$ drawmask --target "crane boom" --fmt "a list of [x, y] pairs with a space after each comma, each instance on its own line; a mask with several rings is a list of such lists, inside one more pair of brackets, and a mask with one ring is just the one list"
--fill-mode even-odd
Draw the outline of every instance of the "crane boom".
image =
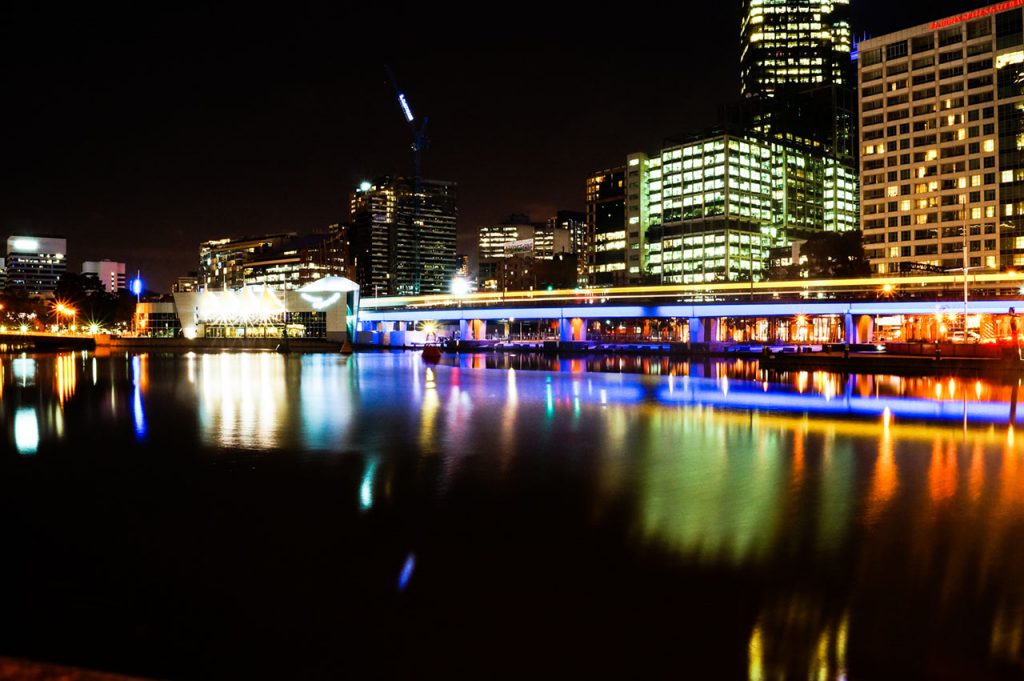
[[[417, 120], [413, 113], [405, 95], [400, 88], [394, 72], [386, 63], [384, 67], [390, 84], [398, 101], [404, 117], [411, 129], [413, 137], [411, 148], [413, 152], [414, 172], [414, 201], [413, 230], [414, 238], [413, 295], [419, 295], [421, 287], [420, 244], [421, 234], [422, 170], [422, 153], [426, 148], [429, 141], [426, 135], [426, 131], [428, 120], [427, 116]], [[397, 281], [397, 277], [392, 277], [392, 281]]]

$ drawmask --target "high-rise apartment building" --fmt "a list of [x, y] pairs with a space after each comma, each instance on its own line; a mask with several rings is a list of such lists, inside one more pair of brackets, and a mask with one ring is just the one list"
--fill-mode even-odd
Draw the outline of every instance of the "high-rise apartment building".
[[1014, 0], [864, 41], [859, 46], [859, 85], [862, 225], [866, 253], [875, 272], [884, 274], [913, 270], [945, 270], [963, 267], [1024, 267], [1024, 0]]
[[372, 182], [363, 182], [353, 194], [351, 204], [351, 251], [358, 281], [365, 295], [408, 295], [448, 292], [456, 267], [456, 183], [423, 179], [417, 194], [414, 180], [397, 177], [384, 177]]
[[783, 90], [801, 91], [829, 84], [847, 86], [850, 82], [850, 56], [852, 44], [849, 17], [849, 0], [741, 0], [741, 88], [744, 96], [774, 96]]
[[586, 181], [586, 212], [587, 228], [584, 252], [577, 255], [586, 260], [586, 284], [593, 286], [608, 286], [625, 284], [627, 280], [626, 253], [626, 166], [619, 166], [591, 174]]
[[6, 290], [24, 291], [31, 294], [46, 294], [54, 291], [61, 276], [65, 273], [67, 265], [67, 243], [65, 238], [57, 237], [40, 237], [16, 235], [8, 238], [7, 243], [6, 272]]
[[107, 260], [99, 261], [85, 261], [82, 265], [82, 274], [95, 276], [107, 293], [116, 294], [126, 288], [126, 263]]

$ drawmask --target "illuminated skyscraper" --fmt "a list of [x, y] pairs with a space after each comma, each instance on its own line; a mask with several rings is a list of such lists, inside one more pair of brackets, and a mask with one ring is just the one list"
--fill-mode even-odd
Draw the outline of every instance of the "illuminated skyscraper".
[[741, 88], [744, 96], [774, 96], [782, 90], [804, 90], [825, 85], [849, 86], [851, 81], [850, 57], [852, 46], [849, 18], [849, 0], [742, 0], [741, 27]]
[[419, 197], [415, 193], [413, 180], [399, 177], [384, 177], [360, 185], [352, 196], [350, 246], [358, 281], [365, 295], [410, 295], [448, 292], [456, 269], [456, 183], [422, 179]]

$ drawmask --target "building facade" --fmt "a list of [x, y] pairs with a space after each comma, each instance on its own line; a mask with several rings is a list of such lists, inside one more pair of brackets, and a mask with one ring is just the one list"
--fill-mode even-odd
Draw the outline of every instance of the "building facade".
[[[359, 289], [355, 283], [342, 277], [326, 276], [298, 288], [279, 291], [263, 285], [252, 285], [233, 290], [209, 289], [193, 292], [175, 292], [172, 303], [151, 304], [143, 303], [138, 306], [140, 333], [156, 335], [173, 335], [179, 333], [187, 338], [272, 338], [290, 337], [319, 338], [340, 342], [352, 339], [359, 301]], [[173, 306], [173, 318], [169, 315]]]
[[116, 294], [126, 288], [126, 263], [107, 260], [99, 261], [85, 261], [82, 265], [82, 274], [95, 276], [100, 282], [107, 293]]
[[296, 233], [281, 233], [256, 237], [226, 238], [207, 241], [200, 244], [197, 277], [199, 287], [204, 290], [221, 289], [226, 290], [239, 288], [245, 285], [245, 267], [252, 261], [261, 259], [266, 255], [280, 248], [286, 243], [296, 238]]
[[456, 268], [456, 251], [457, 187], [454, 182], [422, 180], [417, 194], [414, 180], [400, 177], [384, 177], [372, 182], [363, 182], [351, 197], [351, 253], [358, 282], [367, 295], [409, 295], [448, 292]]
[[274, 248], [262, 252], [243, 267], [243, 278], [247, 285], [263, 285], [275, 290], [295, 289], [327, 276], [344, 276], [346, 270], [343, 255], [344, 247], [337, 242], [342, 238], [341, 232], [335, 225], [325, 233], [308, 235], [291, 239]]
[[67, 271], [67, 247], [65, 238], [57, 237], [40, 237], [16, 235], [8, 238], [7, 242], [6, 273], [7, 277], [6, 290], [24, 291], [31, 294], [48, 294], [54, 291], [61, 276]]
[[1024, 0], [1003, 3], [860, 42], [858, 63], [860, 130], [862, 227], [866, 254], [877, 274], [887, 274], [916, 270], [936, 271], [963, 267], [993, 269], [1024, 266], [1024, 15]]
[[627, 282], [626, 251], [626, 166], [619, 166], [592, 174], [586, 180], [586, 233], [584, 249], [580, 257], [586, 256], [585, 270], [586, 284], [592, 286], [606, 286], [623, 285]]

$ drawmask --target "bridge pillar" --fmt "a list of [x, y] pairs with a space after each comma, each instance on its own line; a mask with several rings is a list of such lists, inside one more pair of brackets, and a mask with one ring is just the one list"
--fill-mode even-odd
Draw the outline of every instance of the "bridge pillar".
[[702, 318], [692, 317], [689, 320], [689, 339], [690, 343], [704, 343], [705, 338], [703, 322]]
[[469, 339], [481, 341], [486, 339], [486, 324], [485, 320], [476, 319], [469, 321], [468, 326]]
[[873, 317], [869, 315], [861, 315], [857, 321], [857, 334], [858, 342], [863, 343], [870, 343], [874, 342], [873, 333], [873, 325], [874, 327]]
[[702, 320], [704, 327], [704, 342], [717, 342], [719, 329], [720, 319], [716, 317], [711, 318], [706, 318]]
[[560, 340], [565, 342], [574, 341], [586, 341], [586, 322], [581, 318], [561, 318], [559, 321], [559, 336]]
[[851, 314], [846, 314], [844, 318], [844, 341], [848, 343], [873, 343], [873, 328], [874, 324], [872, 315], [861, 315], [855, 316]]
[[377, 331], [385, 333], [389, 332], [393, 330], [395, 325], [394, 322], [385, 322], [377, 322]]

